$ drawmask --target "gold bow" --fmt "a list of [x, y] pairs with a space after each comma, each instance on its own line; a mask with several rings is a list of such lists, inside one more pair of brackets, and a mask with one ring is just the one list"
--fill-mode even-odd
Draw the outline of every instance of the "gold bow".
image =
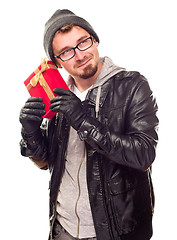
[[54, 95], [52, 91], [45, 80], [42, 74], [45, 71], [51, 68], [53, 69], [57, 69], [58, 68], [54, 65], [50, 64], [48, 64], [48, 60], [44, 59], [41, 64], [41, 70], [38, 69], [38, 68], [34, 71], [35, 75], [30, 81], [28, 85], [27, 86], [28, 92], [31, 88], [32, 87], [36, 87], [37, 83], [39, 82], [40, 84], [43, 88], [51, 101], [52, 98], [54, 98]]

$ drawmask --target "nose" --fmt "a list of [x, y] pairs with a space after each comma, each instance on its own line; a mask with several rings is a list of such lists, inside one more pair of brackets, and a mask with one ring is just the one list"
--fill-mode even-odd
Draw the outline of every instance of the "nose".
[[79, 50], [80, 49], [75, 49], [75, 57], [76, 61], [82, 60], [84, 57], [84, 52]]

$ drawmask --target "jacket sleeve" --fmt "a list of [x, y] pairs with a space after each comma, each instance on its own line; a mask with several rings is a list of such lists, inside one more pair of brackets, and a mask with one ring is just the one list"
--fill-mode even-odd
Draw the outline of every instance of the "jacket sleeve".
[[34, 134], [30, 136], [25, 134], [23, 131], [23, 128], [21, 133], [22, 135], [22, 139], [20, 142], [21, 155], [27, 157], [28, 157], [41, 169], [46, 170], [48, 169], [47, 154], [46, 134], [47, 128], [47, 122], [44, 124], [43, 122], [41, 129]]
[[100, 122], [96, 119], [88, 116], [81, 126], [78, 132], [81, 139], [87, 141], [98, 152], [104, 155], [109, 159], [114, 161], [122, 165], [138, 169], [144, 171], [150, 167], [155, 158], [155, 150], [158, 138], [156, 129], [157, 131], [158, 120], [156, 116], [157, 109], [157, 105], [149, 86], [147, 80], [142, 80], [137, 83], [132, 89], [129, 98], [129, 102], [126, 107], [125, 114], [123, 121], [125, 121], [125, 129], [122, 134], [118, 134], [115, 127], [108, 126]]

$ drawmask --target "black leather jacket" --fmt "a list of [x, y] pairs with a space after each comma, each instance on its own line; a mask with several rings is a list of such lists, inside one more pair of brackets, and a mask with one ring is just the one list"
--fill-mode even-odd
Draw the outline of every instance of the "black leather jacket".
[[[125, 234], [138, 231], [140, 226], [152, 220], [154, 204], [154, 197], [150, 173], [151, 165], [155, 158], [155, 150], [158, 138], [156, 133], [158, 122], [156, 115], [157, 107], [156, 103], [146, 79], [137, 72], [128, 72], [124, 71], [116, 75], [103, 84], [101, 92], [99, 107], [99, 117], [95, 119], [95, 104], [97, 92], [97, 88], [90, 91], [86, 99], [83, 103], [87, 111], [88, 115], [87, 119], [83, 122], [78, 132], [81, 139], [85, 141], [87, 152], [87, 178], [89, 197], [95, 228], [98, 240], [116, 240]], [[43, 138], [34, 135], [31, 139], [23, 139], [21, 143], [22, 155], [31, 157], [33, 161], [43, 169], [49, 168], [51, 173], [50, 188], [50, 214], [51, 230], [56, 214], [56, 201], [64, 167], [69, 129], [67, 121], [62, 114], [58, 114], [53, 119], [49, 121], [48, 126], [44, 129]], [[144, 239], [150, 234], [147, 229]], [[38, 145], [31, 146], [35, 141]]]

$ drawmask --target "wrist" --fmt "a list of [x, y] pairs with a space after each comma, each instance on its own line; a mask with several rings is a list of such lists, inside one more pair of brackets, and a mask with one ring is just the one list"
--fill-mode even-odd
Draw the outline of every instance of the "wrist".
[[104, 127], [105, 126], [96, 119], [92, 117], [88, 116], [86, 116], [86, 117], [80, 126], [80, 127], [77, 132], [79, 136], [82, 141], [87, 140], [90, 136], [94, 135], [94, 138], [97, 138], [96, 133], [99, 132], [103, 132], [103, 134], [107, 133], [103, 131], [105, 131]]
[[27, 133], [24, 129], [23, 127], [21, 133], [23, 139], [25, 140], [26, 144], [32, 148], [33, 148], [39, 143], [42, 141], [42, 134], [40, 130], [41, 129], [39, 129], [32, 133]]

